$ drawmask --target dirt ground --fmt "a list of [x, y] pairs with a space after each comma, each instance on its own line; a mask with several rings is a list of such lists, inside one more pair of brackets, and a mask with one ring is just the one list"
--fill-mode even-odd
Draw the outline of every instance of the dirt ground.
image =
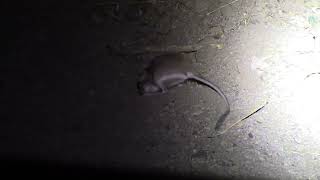
[[[4, 63], [1, 80], [2, 94], [2, 116], [1, 135], [3, 139], [0, 152], [5, 156], [53, 160], [69, 163], [85, 164], [96, 167], [137, 168], [142, 169], [163, 170], [169, 172], [206, 176], [218, 175], [224, 177], [294, 179], [320, 179], [319, 146], [316, 136], [303, 126], [293, 120], [292, 113], [287, 110], [289, 91], [295, 88], [299, 79], [309, 66], [315, 71], [320, 68], [319, 64], [310, 52], [315, 48], [318, 12], [319, 3], [315, 1], [290, 0], [236, 0], [232, 1], [212, 0], [138, 0], [130, 1], [116, 0], [112, 1], [95, 0], [93, 1], [68, 1], [62, 4], [54, 1], [43, 1], [36, 3], [24, 3], [19, 6], [7, 5], [16, 9], [9, 14], [10, 18], [4, 28], [7, 34], [6, 59]], [[136, 84], [137, 76], [152, 57], [174, 51], [191, 50], [198, 50], [190, 54], [194, 66], [205, 77], [216, 83], [228, 97], [231, 105], [231, 113], [224, 125], [224, 129], [268, 101], [268, 105], [261, 111], [232, 128], [221, 137], [207, 138], [215, 133], [214, 126], [224, 107], [221, 98], [206, 87], [192, 83], [187, 83], [161, 95], [142, 97], [137, 94]], [[306, 40], [306, 44], [290, 41], [294, 38]], [[311, 64], [301, 65], [302, 59], [308, 59]], [[287, 77], [294, 77], [293, 82]]]

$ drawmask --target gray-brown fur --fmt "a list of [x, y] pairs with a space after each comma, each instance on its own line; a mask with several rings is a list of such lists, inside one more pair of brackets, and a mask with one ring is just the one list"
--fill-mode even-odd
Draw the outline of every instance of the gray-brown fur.
[[157, 57], [153, 59], [149, 67], [146, 68], [144, 72], [140, 77], [137, 85], [138, 89], [140, 95], [152, 95], [156, 94], [165, 93], [170, 89], [178, 85], [183, 83], [188, 80], [192, 80], [205, 85], [209, 87], [218, 93], [224, 100], [226, 104], [226, 111], [220, 117], [216, 124], [216, 129], [219, 129], [222, 124], [230, 111], [230, 106], [228, 101], [226, 97], [219, 87], [218, 87], [211, 82], [206, 80], [197, 73], [197, 75], [193, 72], [189, 62], [184, 53], [174, 54], [162, 55]]

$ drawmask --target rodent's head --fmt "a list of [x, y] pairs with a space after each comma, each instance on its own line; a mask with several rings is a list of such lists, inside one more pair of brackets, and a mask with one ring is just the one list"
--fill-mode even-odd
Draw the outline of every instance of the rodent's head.
[[145, 71], [139, 74], [137, 85], [137, 88], [139, 95], [147, 95], [157, 93], [161, 91], [160, 87], [156, 85], [153, 81], [152, 76], [148, 70], [145, 70]]
[[161, 89], [158, 86], [153, 83], [148, 81], [143, 81], [145, 82], [141, 81], [143, 82], [138, 82], [137, 84], [138, 92], [140, 95], [144, 95], [156, 93], [160, 92]]

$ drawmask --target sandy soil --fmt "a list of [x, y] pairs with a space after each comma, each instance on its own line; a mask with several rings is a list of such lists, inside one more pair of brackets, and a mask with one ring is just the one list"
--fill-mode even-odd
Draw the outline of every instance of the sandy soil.
[[[305, 130], [292, 121], [291, 114], [285, 111], [283, 103], [286, 99], [286, 93], [281, 94], [283, 88], [294, 89], [292, 82], [284, 86], [280, 83], [288, 76], [293, 76], [296, 69], [292, 64], [300, 61], [291, 60], [292, 54], [282, 47], [290, 46], [290, 38], [300, 35], [311, 42], [297, 47], [300, 60], [310, 58], [306, 52], [313, 48], [315, 32], [305, 30], [309, 27], [313, 7], [319, 6], [315, 1], [263, 0], [209, 1], [176, 0], [168, 1], [161, 0], [109, 1], [97, 0], [95, 1], [69, 1], [62, 4], [52, 1], [8, 6], [15, 8], [5, 27], [8, 42], [1, 80], [2, 94], [2, 115], [1, 136], [4, 137], [1, 147], [2, 154], [28, 158], [50, 159], [64, 162], [85, 164], [102, 167], [150, 168], [185, 174], [232, 177], [242, 177], [316, 179], [320, 177], [319, 168], [319, 157], [316, 148], [312, 148], [315, 143], [313, 135], [301, 136]], [[148, 97], [139, 97], [136, 90], [137, 76], [152, 57], [168, 52], [200, 47], [196, 53], [192, 53], [194, 66], [207, 78], [214, 82], [224, 91], [231, 103], [231, 113], [226, 122], [225, 128], [256, 109], [266, 101], [271, 101], [263, 110], [231, 129], [225, 134], [217, 138], [206, 138], [214, 133], [214, 127], [219, 114], [223, 111], [223, 100], [209, 89], [194, 83], [187, 83], [163, 95]], [[291, 128], [282, 129], [284, 123]]]

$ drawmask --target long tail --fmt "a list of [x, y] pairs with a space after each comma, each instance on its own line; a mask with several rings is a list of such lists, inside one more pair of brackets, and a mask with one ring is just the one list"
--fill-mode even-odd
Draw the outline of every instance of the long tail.
[[190, 73], [189, 75], [188, 73], [188, 77], [193, 80], [197, 81], [209, 87], [215, 91], [222, 97], [225, 102], [226, 106], [226, 111], [221, 115], [216, 124], [215, 129], [216, 130], [218, 130], [219, 129], [230, 112], [230, 105], [228, 100], [224, 93], [220, 90], [220, 88], [211, 82], [200, 77], [194, 75]]

